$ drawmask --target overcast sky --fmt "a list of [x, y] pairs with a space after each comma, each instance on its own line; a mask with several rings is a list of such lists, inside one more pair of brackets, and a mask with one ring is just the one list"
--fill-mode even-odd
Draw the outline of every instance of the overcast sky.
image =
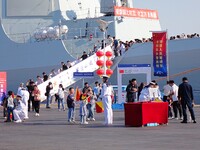
[[158, 11], [161, 27], [163, 30], [168, 29], [169, 36], [174, 35], [180, 34], [182, 33], [189, 34], [196, 33], [194, 32], [200, 33], [200, 0], [133, 0], [134, 4], [134, 7], [139, 8], [153, 9], [158, 10]]

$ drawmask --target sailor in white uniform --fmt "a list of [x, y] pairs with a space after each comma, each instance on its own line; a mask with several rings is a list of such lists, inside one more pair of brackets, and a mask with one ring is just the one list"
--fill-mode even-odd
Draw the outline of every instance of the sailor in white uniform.
[[24, 83], [20, 83], [19, 88], [18, 86], [17, 94], [20, 94], [21, 89], [25, 88], [23, 87], [24, 85]]
[[149, 85], [148, 85], [143, 88], [139, 97], [139, 101], [141, 102], [148, 101], [152, 101], [156, 99], [157, 97], [160, 101], [161, 99], [161, 94], [159, 88], [154, 82], [150, 82]]
[[141, 102], [150, 101], [152, 97], [151, 98], [150, 89], [154, 87], [155, 83], [154, 82], [150, 82], [149, 85], [148, 85], [143, 88], [139, 97], [139, 102]]
[[24, 119], [28, 119], [29, 118], [28, 115], [28, 107], [29, 93], [25, 88], [22, 88], [20, 92], [20, 94], [22, 97], [22, 101], [24, 105], [23, 106], [23, 111], [25, 116]]
[[24, 104], [21, 99], [22, 99], [22, 96], [18, 94], [16, 98], [18, 103], [17, 104], [16, 108], [13, 110], [13, 112], [14, 118], [16, 123], [21, 123], [25, 116], [24, 113], [23, 108], [25, 107]]
[[105, 125], [109, 125], [113, 124], [113, 116], [112, 105], [112, 101], [111, 97], [112, 93], [112, 88], [109, 84], [108, 86], [108, 76], [103, 76], [103, 83], [101, 93], [102, 100], [104, 108], [104, 109]]

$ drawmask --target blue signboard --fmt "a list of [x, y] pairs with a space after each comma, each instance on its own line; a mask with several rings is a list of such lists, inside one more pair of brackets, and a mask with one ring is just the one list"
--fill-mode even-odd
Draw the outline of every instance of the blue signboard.
[[94, 72], [75, 72], [73, 73], [74, 79], [75, 77], [84, 78], [89, 78], [94, 77]]
[[151, 67], [151, 65], [149, 64], [118, 64], [118, 67], [122, 68], [125, 67]]

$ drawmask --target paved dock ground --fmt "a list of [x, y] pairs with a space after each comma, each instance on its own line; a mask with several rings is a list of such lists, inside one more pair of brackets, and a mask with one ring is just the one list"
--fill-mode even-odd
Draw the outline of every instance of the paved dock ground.
[[[124, 127], [124, 111], [114, 111], [114, 125], [109, 127], [102, 126], [103, 118], [103, 114], [96, 114], [96, 121], [90, 121], [88, 125], [72, 124], [67, 124], [67, 112], [63, 111], [59, 112], [55, 105], [52, 109], [47, 109], [42, 105], [40, 117], [35, 117], [34, 112], [30, 112], [29, 115], [30, 119], [20, 124], [14, 123], [4, 123], [4, 118], [0, 117], [0, 150], [147, 150], [145, 149], [152, 150], [200, 150], [200, 107], [195, 107], [195, 111], [197, 120], [197, 124], [189, 123], [181, 125], [180, 120], [170, 120], [168, 125], [153, 127]], [[0, 107], [0, 114], [2, 117], [2, 107]], [[78, 121], [78, 110], [76, 110], [77, 116], [76, 120]]]

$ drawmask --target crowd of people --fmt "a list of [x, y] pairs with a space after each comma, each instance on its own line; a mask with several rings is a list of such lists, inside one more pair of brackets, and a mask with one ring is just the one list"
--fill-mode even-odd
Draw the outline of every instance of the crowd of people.
[[[187, 83], [187, 78], [183, 78], [183, 85], [178, 87], [171, 79], [164, 88], [164, 96], [162, 97], [159, 87], [155, 80], [146, 85], [142, 82], [138, 87], [136, 79], [132, 79], [127, 86], [126, 90], [127, 94], [127, 102], [145, 101], [149, 101], [157, 99], [161, 99], [164, 101], [169, 103], [169, 119], [176, 118], [176, 119], [183, 119], [182, 124], [187, 122], [186, 106], [187, 106], [191, 114], [192, 119], [195, 124], [196, 122], [195, 117], [192, 106], [193, 95], [191, 86]], [[56, 72], [54, 68], [48, 76], [45, 72], [42, 73], [43, 77], [38, 75], [35, 82], [31, 79], [28, 80], [25, 87], [23, 83], [21, 83], [18, 89], [17, 94], [15, 99], [13, 91], [8, 91], [7, 96], [4, 92], [4, 117], [8, 117], [4, 122], [10, 122], [11, 120], [15, 120], [15, 122], [21, 122], [26, 119], [28, 119], [28, 112], [33, 111], [35, 111], [35, 116], [40, 116], [39, 112], [40, 108], [40, 102], [41, 98], [40, 92], [37, 86], [42, 83], [53, 77], [59, 73], [70, 68], [74, 65], [71, 61], [67, 61], [67, 63], [61, 62], [61, 68]], [[104, 78], [104, 84], [102, 85], [96, 81], [93, 90], [86, 82], [81, 95], [79, 99], [80, 101], [80, 124], [88, 124], [87, 120], [95, 120], [94, 115], [95, 101], [105, 98], [108, 103], [104, 102], [105, 107], [105, 118], [107, 118], [106, 124], [112, 124], [112, 115], [110, 97], [113, 96], [113, 92], [112, 87], [109, 91], [100, 92], [102, 88], [107, 89], [106, 87], [110, 87], [107, 82], [108, 78]], [[59, 111], [63, 110], [64, 111], [66, 110], [65, 103], [67, 103], [68, 111], [68, 122], [71, 123], [75, 122], [75, 113], [76, 101], [74, 95], [74, 88], [72, 87], [69, 88], [69, 94], [67, 95], [67, 99], [64, 99], [66, 91], [60, 83], [58, 91], [55, 95], [50, 94], [53, 88], [53, 84], [49, 82], [46, 88], [45, 97], [46, 95], [46, 108], [49, 109], [52, 101], [52, 96], [55, 96], [58, 106]], [[108, 36], [105, 42], [105, 44], [103, 40], [100, 49], [103, 49], [105, 45], [110, 45], [114, 53], [115, 57], [123, 55], [135, 42], [140, 44], [139, 40], [122, 42], [114, 37]], [[95, 53], [99, 48], [98, 46], [94, 45], [93, 51], [91, 49], [88, 55], [84, 50], [83, 55], [78, 60], [84, 60]], [[186, 37], [188, 38], [199, 37], [198, 33], [193, 35]], [[177, 38], [183, 38], [187, 36], [181, 35], [181, 37], [178, 36]], [[104, 94], [101, 93], [109, 93], [109, 98]], [[141, 42], [147, 42], [144, 38]], [[187, 90], [191, 87], [190, 91]], [[149, 38], [148, 41], [152, 41]], [[178, 117], [178, 111], [179, 113], [179, 118]]]
[[[173, 80], [167, 81], [167, 84], [163, 87], [163, 91], [164, 95], [161, 94], [159, 86], [156, 82], [155, 80], [151, 81], [147, 86], [143, 83], [141, 83], [139, 87], [138, 87], [136, 79], [132, 79], [127, 86], [126, 90], [127, 94], [127, 102], [138, 102], [136, 101], [143, 102], [148, 102], [157, 100], [161, 100], [169, 103], [168, 111], [169, 109], [168, 115], [168, 119], [179, 119], [183, 121], [180, 123], [186, 123], [188, 122], [187, 111], [186, 107], [188, 107], [191, 117], [192, 122], [196, 124], [195, 116], [193, 108], [194, 104], [194, 100], [192, 87], [188, 82], [188, 80], [186, 77], [182, 78], [182, 82], [178, 87]], [[178, 118], [178, 114], [179, 112], [179, 116]], [[172, 112], [173, 109], [173, 114]]]
[[[76, 123], [75, 116], [76, 107], [79, 107], [80, 124], [88, 124], [88, 121], [95, 121], [95, 105], [96, 101], [102, 101], [104, 105], [105, 113], [105, 125], [109, 125], [112, 124], [112, 104], [113, 100], [112, 99], [113, 91], [112, 87], [108, 83], [108, 77], [103, 77], [103, 84], [96, 82], [93, 89], [86, 81], [83, 88], [79, 95], [76, 94], [74, 87], [70, 87], [67, 92], [64, 88], [62, 84], [59, 84], [59, 88], [56, 94], [52, 96], [51, 90], [53, 89], [53, 85], [50, 81], [46, 88], [45, 94], [46, 98], [46, 109], [51, 109], [51, 105], [53, 96], [56, 96], [56, 101], [58, 105], [58, 111], [64, 111], [68, 110], [67, 115], [68, 123]], [[3, 109], [4, 107], [3, 115], [5, 118], [5, 122], [12, 122], [20, 123], [30, 118], [28, 114], [31, 110], [34, 112], [36, 117], [40, 117], [40, 109], [41, 93], [36, 84], [32, 81], [29, 81], [25, 87], [23, 83], [19, 85], [16, 96], [15, 96], [13, 91], [8, 91], [7, 96], [4, 92], [3, 103]]]
[[[56, 97], [56, 101], [58, 105], [58, 111], [64, 111], [68, 110], [67, 115], [68, 123], [76, 123], [75, 116], [76, 108], [79, 107], [80, 124], [88, 124], [88, 121], [95, 121], [95, 105], [96, 101], [102, 101], [104, 106], [105, 124], [109, 125], [113, 123], [113, 117], [112, 108], [113, 98], [114, 92], [112, 86], [108, 84], [108, 77], [104, 76], [103, 79], [103, 84], [96, 82], [94, 87], [89, 86], [88, 82], [85, 82], [84, 86], [78, 96], [76, 92], [74, 87], [70, 87], [68, 91], [64, 89], [62, 84], [59, 84], [59, 88], [56, 94], [54, 95], [51, 94], [51, 90], [53, 89], [53, 85], [50, 81], [46, 88], [46, 109], [51, 109], [52, 97], [54, 96]], [[127, 103], [134, 102], [147, 102], [161, 100], [168, 103], [168, 119], [173, 119], [182, 120], [181, 124], [182, 123], [188, 123], [187, 111], [187, 107], [189, 110], [192, 122], [196, 123], [195, 115], [193, 110], [194, 102], [192, 86], [189, 84], [188, 79], [184, 77], [181, 84], [178, 87], [173, 80], [167, 81], [167, 84], [163, 88], [163, 95], [161, 94], [159, 85], [157, 84], [155, 80], [151, 81], [147, 86], [143, 82], [138, 86], [136, 79], [130, 80], [126, 88], [126, 93]], [[28, 114], [31, 110], [35, 112], [35, 116], [40, 116], [40, 107], [41, 95], [40, 91], [37, 86], [32, 80], [25, 87], [23, 83], [20, 84], [18, 88], [16, 98], [12, 91], [8, 91], [7, 96], [4, 92], [3, 104], [4, 110], [2, 115], [6, 118], [5, 122], [9, 122], [13, 121], [19, 123], [29, 118]]]

